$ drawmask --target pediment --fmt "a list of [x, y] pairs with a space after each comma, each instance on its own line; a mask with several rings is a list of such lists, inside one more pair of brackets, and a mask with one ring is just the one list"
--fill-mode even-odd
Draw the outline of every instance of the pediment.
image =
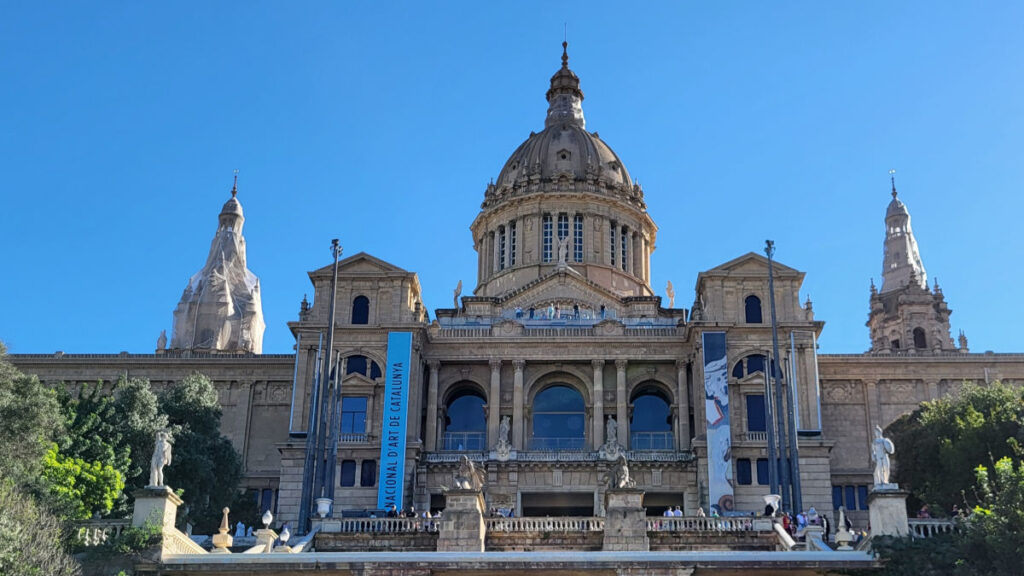
[[499, 300], [503, 308], [540, 306], [552, 303], [573, 303], [588, 304], [597, 311], [602, 305], [609, 309], [617, 310], [623, 306], [619, 296], [573, 271], [556, 271], [541, 278], [503, 297]]
[[[768, 275], [768, 259], [764, 256], [753, 252], [749, 252], [741, 256], [701, 273], [701, 275], [718, 275], [722, 274], [744, 276], [757, 276]], [[774, 274], [779, 277], [790, 276], [803, 276], [802, 272], [773, 260]]]
[[[364, 252], [361, 252], [339, 261], [338, 267], [340, 275], [345, 274], [357, 275], [364, 274], [374, 275], [385, 274], [410, 274], [410, 272]], [[332, 273], [333, 264], [330, 264], [310, 273], [310, 276], [318, 276]]]

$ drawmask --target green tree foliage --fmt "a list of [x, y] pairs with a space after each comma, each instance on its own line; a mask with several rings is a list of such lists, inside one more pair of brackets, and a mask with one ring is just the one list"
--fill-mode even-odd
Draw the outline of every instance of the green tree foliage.
[[167, 427], [168, 423], [166, 415], [160, 413], [157, 396], [152, 392], [148, 379], [133, 378], [129, 379], [122, 377], [114, 388], [113, 396], [115, 417], [121, 431], [123, 444], [127, 446], [130, 457], [130, 464], [125, 474], [126, 494], [130, 494], [148, 483], [149, 462], [152, 454], [156, 432]]
[[887, 434], [897, 446], [895, 481], [912, 492], [912, 508], [926, 502], [935, 509], [950, 511], [953, 505], [970, 507], [978, 502], [979, 497], [973, 489], [975, 482], [974, 470], [980, 465], [990, 469], [1003, 457], [1024, 458], [1024, 389], [995, 382], [987, 386], [965, 385], [959, 397], [947, 397], [925, 403], [916, 411], [897, 420], [887, 428]]
[[121, 493], [124, 486], [123, 475], [111, 465], [95, 461], [91, 462], [65, 455], [58, 451], [57, 445], [53, 445], [45, 456], [42, 473], [43, 483], [51, 498], [57, 507], [70, 517], [77, 519], [89, 519], [94, 513], [105, 514], [110, 512]]
[[168, 485], [184, 491], [183, 498], [189, 507], [183, 519], [194, 524], [197, 533], [214, 533], [218, 527], [222, 508], [230, 505], [237, 496], [242, 470], [241, 458], [228, 439], [219, 433], [221, 413], [216, 392], [210, 380], [202, 374], [193, 373], [160, 395], [160, 408], [167, 417], [172, 431], [174, 460], [173, 465], [165, 469], [165, 480]]
[[83, 386], [77, 396], [70, 395], [65, 387], [58, 391], [66, 421], [64, 434], [58, 442], [61, 451], [65, 456], [112, 467], [124, 474], [128, 471], [130, 464], [130, 450], [123, 438], [122, 429], [118, 421], [113, 398], [103, 390], [102, 381], [94, 384]]
[[1024, 462], [1015, 463], [1009, 458], [1003, 458], [995, 463], [992, 477], [986, 467], [979, 467], [975, 470], [980, 501], [973, 511], [967, 523], [967, 529], [959, 543], [963, 559], [957, 563], [956, 575], [961, 576], [997, 576], [1021, 574], [1024, 555]]
[[36, 504], [31, 496], [16, 487], [14, 481], [0, 475], [0, 574], [7, 576], [75, 576], [81, 573], [78, 565], [65, 549], [67, 539], [61, 521]]
[[43, 458], [53, 441], [62, 434], [64, 423], [61, 415], [56, 393], [43, 385], [36, 376], [25, 376], [6, 360], [6, 347], [0, 342], [0, 424], [0, 470], [0, 474], [21, 486], [31, 484], [37, 480], [43, 462]]

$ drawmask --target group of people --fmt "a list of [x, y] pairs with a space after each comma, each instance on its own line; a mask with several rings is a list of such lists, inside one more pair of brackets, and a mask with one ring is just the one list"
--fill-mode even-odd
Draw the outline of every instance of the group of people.
[[501, 517], [508, 518], [515, 518], [515, 511], [514, 507], [508, 508], [502, 508], [492, 507], [489, 512], [489, 516], [493, 518]]

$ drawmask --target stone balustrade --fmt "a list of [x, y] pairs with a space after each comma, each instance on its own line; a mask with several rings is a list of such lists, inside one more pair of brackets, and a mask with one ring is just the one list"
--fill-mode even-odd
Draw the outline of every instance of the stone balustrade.
[[116, 520], [91, 520], [78, 523], [75, 528], [74, 545], [87, 548], [102, 545], [111, 539], [119, 537], [121, 532], [129, 526], [130, 522], [128, 519], [118, 519]]
[[391, 534], [426, 532], [437, 532], [439, 520], [422, 518], [332, 518], [320, 520], [314, 520], [314, 525], [320, 526], [320, 530], [325, 533], [358, 533]]
[[[755, 518], [745, 517], [730, 518], [722, 517], [650, 517], [645, 520], [648, 532], [659, 531], [692, 532], [743, 532], [756, 531], [760, 527]], [[771, 530], [771, 523], [764, 523], [767, 531]]]
[[941, 534], [950, 533], [959, 530], [959, 526], [954, 520], [944, 519], [909, 519], [908, 522], [911, 534], [916, 538], [926, 538], [935, 536]]
[[487, 531], [516, 532], [582, 532], [603, 531], [605, 526], [605, 518], [595, 517], [496, 517], [485, 519], [485, 526]]

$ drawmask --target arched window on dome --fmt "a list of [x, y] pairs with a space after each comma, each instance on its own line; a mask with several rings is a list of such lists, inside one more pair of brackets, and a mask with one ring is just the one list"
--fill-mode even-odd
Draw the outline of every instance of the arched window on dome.
[[633, 450], [670, 450], [674, 448], [670, 402], [661, 390], [653, 387], [644, 387], [637, 392], [632, 401], [632, 416], [630, 422], [630, 441], [629, 448]]
[[923, 349], [927, 348], [927, 344], [925, 331], [919, 327], [913, 330], [913, 336], [914, 344], [915, 348], [919, 349]]
[[760, 298], [755, 295], [750, 295], [745, 298], [745, 322], [749, 324], [759, 324], [763, 323], [762, 306]]
[[369, 299], [365, 296], [359, 295], [353, 301], [352, 308], [351, 323], [354, 325], [364, 325], [368, 324], [369, 316]]
[[468, 389], [454, 394], [446, 405], [442, 450], [464, 452], [470, 451], [477, 452], [486, 450], [486, 427], [485, 400], [477, 391]]
[[578, 450], [584, 447], [586, 422], [583, 398], [579, 392], [570, 386], [560, 384], [549, 387], [540, 392], [533, 401], [531, 450]]

